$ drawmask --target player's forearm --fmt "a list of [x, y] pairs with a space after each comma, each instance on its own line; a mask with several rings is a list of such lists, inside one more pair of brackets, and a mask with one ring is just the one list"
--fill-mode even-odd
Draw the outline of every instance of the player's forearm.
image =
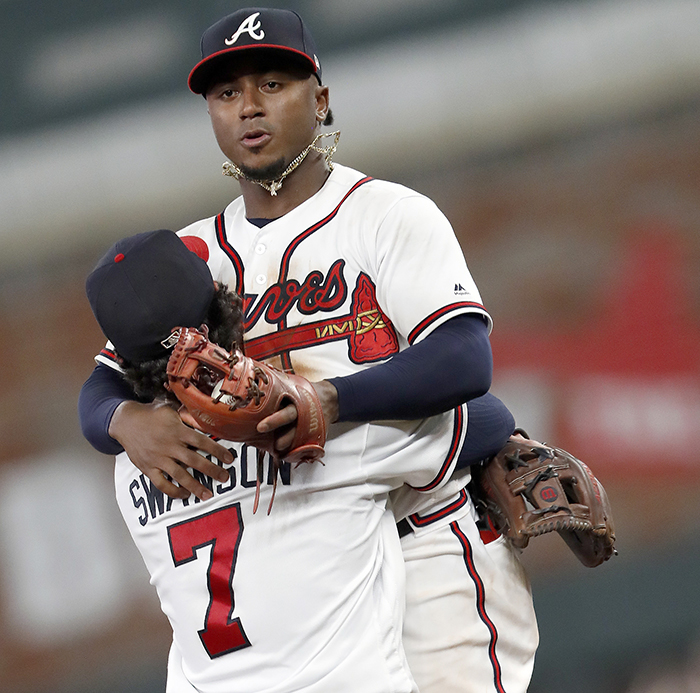
[[103, 365], [98, 365], [84, 384], [79, 395], [78, 406], [79, 419], [84, 438], [97, 450], [105, 454], [114, 455], [122, 452], [123, 448], [116, 440], [109, 435], [109, 426], [116, 408], [125, 400], [133, 400], [135, 397], [131, 389], [118, 372]]
[[423, 340], [393, 357], [390, 361], [349, 376], [329, 380], [338, 390], [338, 421], [404, 420], [421, 419], [446, 411], [486, 393], [490, 388], [492, 373], [492, 357], [487, 327], [481, 317], [474, 315], [459, 315], [437, 328]]
[[330, 381], [326, 380], [312, 383], [320, 402], [326, 424], [332, 424], [338, 420], [338, 395], [336, 387]]

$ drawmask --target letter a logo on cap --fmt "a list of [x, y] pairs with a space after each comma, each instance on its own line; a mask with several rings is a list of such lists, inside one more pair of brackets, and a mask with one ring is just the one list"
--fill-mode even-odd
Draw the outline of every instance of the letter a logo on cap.
[[245, 19], [233, 35], [224, 41], [226, 45], [234, 45], [243, 33], [248, 33], [251, 38], [257, 40], [261, 40], [265, 37], [265, 33], [261, 29], [261, 21], [256, 21], [260, 13], [256, 12]]

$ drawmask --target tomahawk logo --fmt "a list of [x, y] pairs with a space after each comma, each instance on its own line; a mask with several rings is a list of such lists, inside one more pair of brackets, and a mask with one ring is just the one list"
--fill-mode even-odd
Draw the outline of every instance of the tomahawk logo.
[[245, 19], [233, 35], [224, 41], [226, 45], [234, 45], [243, 33], [248, 33], [251, 38], [255, 40], [261, 40], [265, 37], [265, 33], [261, 29], [261, 22], [256, 20], [260, 14], [258, 11]]

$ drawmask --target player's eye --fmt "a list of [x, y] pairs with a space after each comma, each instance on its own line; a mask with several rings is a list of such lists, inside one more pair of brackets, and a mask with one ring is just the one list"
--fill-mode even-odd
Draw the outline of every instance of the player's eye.
[[227, 99], [235, 96], [238, 92], [236, 85], [222, 83], [214, 88], [212, 91], [214, 95], [218, 98], [223, 98]]

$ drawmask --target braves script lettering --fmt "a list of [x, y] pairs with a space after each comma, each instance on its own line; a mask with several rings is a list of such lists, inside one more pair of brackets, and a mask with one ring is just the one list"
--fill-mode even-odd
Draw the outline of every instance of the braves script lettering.
[[337, 260], [330, 268], [325, 278], [319, 270], [312, 271], [301, 284], [293, 279], [278, 283], [268, 288], [255, 305], [255, 297], [247, 297], [245, 323], [247, 330], [254, 326], [263, 314], [267, 323], [277, 324], [283, 321], [294, 307], [303, 315], [312, 315], [318, 312], [328, 312], [334, 310], [343, 304], [347, 295], [347, 286], [343, 274], [344, 260]]
[[[374, 285], [368, 276], [362, 272], [358, 277], [346, 314], [289, 326], [280, 322], [278, 331], [246, 341], [246, 354], [252, 358], [260, 360], [310, 346], [341, 340], [348, 340], [348, 356], [353, 363], [368, 363], [384, 359], [398, 352], [398, 337], [392, 323], [379, 306]], [[342, 266], [334, 265], [338, 270], [339, 290], [335, 293], [326, 294], [321, 306], [334, 307], [344, 298], [348, 290], [341, 272]], [[254, 314], [259, 317], [267, 304], [263, 300]], [[325, 287], [334, 286], [328, 279], [319, 286]]]
[[234, 34], [229, 38], [224, 41], [228, 46], [235, 44], [239, 38], [243, 33], [248, 33], [251, 38], [255, 40], [261, 40], [265, 37], [265, 33], [261, 29], [261, 21], [256, 21], [260, 14], [258, 11], [245, 19]]

